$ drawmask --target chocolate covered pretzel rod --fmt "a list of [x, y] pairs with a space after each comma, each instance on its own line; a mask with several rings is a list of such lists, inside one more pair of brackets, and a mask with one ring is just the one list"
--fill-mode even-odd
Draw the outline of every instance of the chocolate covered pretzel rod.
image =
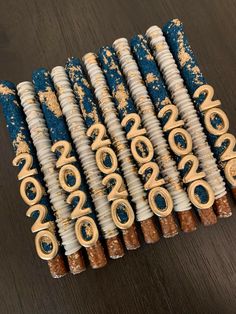
[[150, 208], [146, 198], [146, 194], [143, 188], [143, 186], [138, 176], [137, 169], [132, 160], [131, 155], [125, 135], [117, 115], [116, 110], [107, 86], [106, 81], [101, 69], [98, 64], [96, 55], [92, 53], [88, 53], [83, 58], [87, 70], [90, 78], [91, 83], [94, 88], [96, 97], [99, 103], [109, 135], [116, 150], [117, 156], [120, 163], [123, 174], [126, 181], [129, 192], [136, 207], [136, 219], [140, 222], [145, 241], [147, 243], [155, 243], [160, 239], [152, 217], [153, 213]]
[[141, 119], [133, 102], [129, 94], [125, 79], [122, 74], [119, 67], [118, 60], [112, 47], [104, 47], [99, 50], [98, 57], [112, 95], [122, 124], [126, 133], [127, 140], [129, 141], [131, 151], [139, 169], [139, 172], [145, 184], [144, 186], [149, 196], [149, 204], [154, 213], [159, 217], [163, 235], [165, 237], [172, 237], [178, 234], [178, 228], [172, 214], [173, 204], [171, 197], [166, 189], [161, 186], [165, 183], [160, 174], [158, 165], [154, 156], [154, 151], [153, 146], [149, 139], [146, 136], [146, 131], [142, 126]]
[[71, 204], [73, 208], [70, 218], [75, 219], [75, 233], [80, 244], [85, 247], [89, 258], [90, 264], [93, 268], [100, 268], [106, 265], [107, 261], [104, 252], [103, 248], [99, 239], [99, 232], [96, 223], [96, 218], [93, 205], [80, 163], [77, 160], [77, 156], [73, 147], [72, 142], [68, 128], [59, 104], [50, 74], [46, 69], [42, 68], [33, 72], [32, 77], [36, 93], [40, 101], [51, 140], [53, 144], [52, 151], [56, 152], [57, 160], [57, 168], [60, 169], [59, 174], [59, 181], [61, 186], [65, 191], [67, 195], [67, 202]]
[[103, 182], [108, 190], [108, 200], [112, 202], [111, 207], [113, 220], [117, 227], [121, 229], [126, 247], [128, 250], [137, 249], [140, 245], [134, 221], [134, 213], [129, 201], [130, 197], [127, 190], [119, 168], [119, 164], [110, 139], [106, 133], [106, 129], [103, 123], [100, 111], [94, 100], [92, 92], [88, 82], [83, 72], [81, 64], [78, 58], [70, 58], [66, 64], [66, 70], [71, 81], [76, 98], [80, 106], [83, 117], [88, 130], [87, 133], [90, 137], [92, 142], [91, 148], [96, 152], [96, 159], [99, 169], [103, 175]]
[[202, 170], [200, 173], [199, 163], [198, 159], [192, 151], [192, 139], [189, 133], [185, 129], [184, 121], [178, 119], [178, 110], [176, 106], [172, 104], [162, 77], [158, 69], [155, 61], [149, 49], [146, 39], [141, 35], [137, 35], [132, 38], [130, 43], [133, 54], [137, 62], [150, 96], [157, 110], [159, 118], [162, 124], [162, 127], [178, 165], [184, 184], [188, 186], [187, 191], [190, 200], [197, 210], [203, 224], [206, 225], [211, 225], [216, 223], [217, 219], [212, 207], [214, 200], [214, 193], [210, 185], [204, 180], [205, 174]]
[[52, 203], [54, 212], [56, 216], [56, 221], [68, 261], [71, 273], [76, 274], [85, 270], [85, 267], [81, 251], [81, 247], [75, 235], [74, 224], [70, 217], [72, 209], [66, 202], [66, 195], [60, 186], [59, 181], [59, 174], [56, 168], [56, 158], [55, 154], [51, 152], [51, 143], [43, 114], [39, 104], [35, 97], [34, 88], [32, 82], [23, 82], [17, 85], [17, 90], [21, 100], [21, 104], [25, 113], [30, 132], [37, 154], [48, 190], [50, 201]]
[[229, 121], [224, 111], [220, 108], [221, 102], [218, 100], [213, 100], [214, 92], [213, 88], [208, 84], [198, 65], [192, 49], [189, 43], [183, 28], [183, 24], [177, 19], [175, 19], [170, 21], [164, 26], [163, 31], [179, 69], [191, 97], [193, 98], [195, 107], [200, 115], [202, 123], [205, 127], [207, 136], [213, 152], [217, 159], [219, 167], [223, 170], [226, 179], [233, 193], [235, 200], [236, 198], [236, 152], [233, 151], [236, 142], [234, 136], [228, 132], [229, 126]]
[[36, 233], [35, 242], [37, 252], [40, 258], [47, 261], [52, 277], [57, 278], [64, 276], [67, 272], [63, 258], [59, 251], [59, 238], [55, 229], [54, 218], [43, 178], [36, 155], [35, 150], [30, 135], [23, 110], [20, 105], [15, 86], [13, 83], [6, 81], [0, 81], [0, 103], [2, 106], [14, 152], [16, 156], [13, 161], [13, 166], [18, 166], [19, 170], [18, 178], [21, 182], [21, 187], [20, 189], [21, 195], [26, 204], [30, 206], [26, 214], [28, 217], [32, 216], [35, 222], [31, 229], [33, 233]]
[[52, 70], [51, 74], [58, 96], [62, 111], [66, 118], [67, 123], [73, 140], [83, 169], [91, 192], [91, 196], [97, 212], [97, 218], [106, 241], [110, 258], [118, 258], [124, 255], [123, 247], [118, 236], [118, 231], [112, 219], [110, 205], [107, 199], [106, 192], [102, 182], [102, 178], [99, 170], [96, 164], [95, 155], [91, 148], [89, 139], [86, 134], [86, 130], [83, 119], [81, 114], [68, 78], [64, 68], [59, 65]]
[[172, 97], [179, 111], [180, 117], [184, 120], [186, 127], [192, 138], [193, 144], [193, 149], [199, 160], [200, 164], [206, 175], [206, 179], [213, 189], [215, 196], [215, 201], [214, 206], [219, 217], [227, 217], [231, 215], [231, 210], [228, 203], [226, 190], [224, 181], [217, 166], [216, 161], [211, 151], [196, 111], [186, 88], [180, 75], [179, 71], [160, 28], [154, 26], [149, 28], [146, 33], [153, 51], [156, 60], [162, 73]]
[[112, 44], [118, 56], [123, 72], [125, 76], [132, 96], [142, 118], [143, 124], [152, 143], [156, 154], [159, 166], [169, 192], [172, 197], [174, 204], [174, 209], [178, 214], [182, 230], [186, 232], [196, 230], [196, 223], [191, 208], [191, 204], [186, 192], [183, 188], [180, 180], [180, 176], [177, 170], [175, 161], [172, 158], [169, 151], [167, 141], [166, 141], [159, 121], [156, 116], [153, 104], [149, 96], [136, 63], [132, 56], [130, 48], [127, 39], [123, 38], [117, 40]]

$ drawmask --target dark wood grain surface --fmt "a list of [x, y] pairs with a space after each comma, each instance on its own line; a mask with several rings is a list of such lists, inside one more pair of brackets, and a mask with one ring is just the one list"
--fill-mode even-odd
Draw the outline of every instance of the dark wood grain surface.
[[[216, 226], [208, 228], [199, 225], [198, 231], [191, 234], [181, 234], [173, 239], [161, 240], [157, 245], [144, 245], [137, 251], [127, 253], [123, 259], [109, 262], [108, 266], [103, 269], [95, 271], [90, 269], [78, 276], [69, 275], [59, 280], [51, 279], [46, 264], [37, 257], [30, 228], [32, 221], [25, 216], [26, 208], [19, 194], [19, 184], [16, 179], [17, 171], [11, 165], [13, 154], [2, 114], [1, 113], [0, 128], [0, 250], [0, 313], [151, 313], [236, 313], [236, 206], [232, 200], [233, 215], [230, 219], [220, 220]], [[141, 0], [137, 1], [119, 0], [84, 0], [53, 1], [19, 0], [0, 0], [0, 78], [18, 82], [30, 79], [32, 70], [40, 66], [51, 68], [56, 65], [64, 65], [66, 58], [73, 55], [81, 57], [86, 52], [95, 51], [104, 44], [110, 44], [118, 37], [130, 37], [136, 33], [144, 32], [150, 26], [154, 24], [161, 26], [170, 18], [177, 17], [184, 21], [186, 31], [207, 79], [215, 88], [218, 97], [222, 100], [223, 106], [230, 119], [232, 132], [236, 135], [236, 84], [236, 0], [230, 0], [171, 0]]]

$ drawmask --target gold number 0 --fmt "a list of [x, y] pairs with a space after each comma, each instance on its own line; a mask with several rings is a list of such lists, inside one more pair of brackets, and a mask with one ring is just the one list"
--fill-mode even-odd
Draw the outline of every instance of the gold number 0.
[[[96, 162], [99, 169], [102, 173], [106, 174], [113, 173], [117, 168], [118, 167], [118, 163], [116, 155], [114, 151], [109, 147], [100, 147], [96, 152]], [[110, 156], [111, 162], [111, 166], [108, 167], [104, 165], [103, 158], [106, 154]]]
[[21, 180], [27, 177], [32, 176], [38, 173], [36, 168], [32, 169], [31, 169], [33, 162], [33, 156], [28, 153], [24, 153], [17, 155], [13, 160], [13, 162], [12, 162], [14, 166], [18, 166], [21, 160], [25, 160], [25, 162], [21, 170], [18, 175], [18, 179]]
[[[149, 139], [147, 137], [143, 136], [138, 136], [134, 138], [133, 137], [131, 144], [131, 151], [134, 158], [137, 162], [141, 164], [149, 162], [153, 157], [154, 155], [154, 151], [153, 146]], [[148, 153], [146, 157], [142, 157], [137, 151], [137, 144], [140, 143], [144, 143], [145, 147], [146, 146]]]
[[[193, 203], [196, 208], [201, 209], [205, 209], [209, 208], [213, 205], [215, 197], [214, 198], [214, 193], [210, 185], [205, 181], [201, 179], [202, 180], [197, 180], [191, 183], [188, 187], [188, 189], [187, 189], [190, 201]], [[195, 190], [197, 186], [203, 186], [207, 192], [208, 194], [208, 202], [206, 203], [202, 203], [200, 202], [198, 197], [195, 194]]]
[[[149, 203], [151, 208], [154, 213], [160, 217], [166, 217], [172, 212], [173, 206], [173, 202], [171, 197], [169, 193], [165, 188], [161, 187], [157, 187], [150, 190], [148, 197]], [[165, 200], [166, 204], [166, 208], [163, 210], [157, 207], [157, 205], [155, 201], [155, 198], [157, 194], [161, 195]]]
[[96, 123], [98, 124], [93, 124], [87, 131], [87, 136], [91, 137], [94, 132], [97, 131], [97, 135], [92, 145], [91, 146], [92, 150], [96, 150], [101, 147], [110, 145], [111, 143], [110, 139], [106, 139], [106, 140], [103, 139], [106, 134], [106, 130], [104, 125], [100, 123]]
[[[74, 165], [68, 164], [69, 165], [65, 165], [60, 169], [59, 174], [59, 181], [62, 188], [67, 192], [72, 192], [76, 190], [80, 187], [81, 181], [81, 177], [79, 171]], [[67, 172], [69, 175], [71, 172], [75, 179], [75, 184], [72, 186], [68, 185], [66, 182], [66, 176]]]
[[177, 122], [178, 116], [178, 110], [176, 106], [171, 104], [165, 106], [160, 110], [158, 114], [158, 118], [162, 118], [164, 117], [166, 113], [170, 111], [171, 113], [168, 120], [164, 126], [163, 129], [164, 132], [171, 130], [175, 128], [183, 126], [184, 124], [183, 120], [178, 120]]
[[[132, 208], [128, 200], [121, 199], [117, 199], [112, 203], [111, 208], [112, 217], [113, 221], [117, 227], [124, 230], [130, 228], [134, 222], [134, 213]], [[120, 220], [117, 216], [117, 208], [121, 205], [125, 206], [125, 208], [128, 218], [127, 222], [123, 223]]]
[[226, 178], [230, 184], [234, 187], [236, 186], [236, 158], [229, 160], [226, 165], [224, 169], [224, 171]]
[[61, 153], [61, 155], [58, 159], [56, 163], [56, 167], [59, 168], [63, 166], [64, 165], [72, 163], [76, 161], [76, 159], [74, 156], [68, 157], [70, 154], [72, 149], [71, 144], [67, 141], [62, 140], [55, 143], [54, 144], [51, 148], [52, 153], [53, 152], [56, 152], [58, 149]]
[[[205, 113], [204, 120], [205, 125], [208, 132], [214, 135], [221, 135], [227, 132], [229, 128], [229, 121], [224, 111], [219, 108], [212, 108]], [[213, 127], [211, 122], [211, 118], [213, 115], [217, 115], [220, 116], [223, 123], [223, 125], [221, 129], [217, 129], [214, 127]]]
[[205, 111], [211, 108], [216, 107], [221, 105], [221, 104], [220, 100], [215, 100], [213, 101], [212, 99], [214, 95], [214, 90], [212, 86], [208, 85], [202, 85], [194, 92], [193, 97], [194, 98], [198, 98], [202, 93], [206, 93], [206, 96], [204, 100], [200, 106], [200, 108], [199, 106], [200, 111]]
[[[170, 133], [168, 137], [169, 144], [172, 150], [176, 155], [181, 156], [188, 154], [192, 151], [192, 140], [190, 135], [185, 129], [181, 128], [174, 128]], [[176, 144], [175, 137], [177, 135], [181, 135], [184, 139], [185, 137], [186, 144], [186, 148], [181, 148]]]
[[[54, 234], [48, 230], [42, 230], [37, 233], [35, 239], [36, 250], [39, 257], [44, 260], [50, 260], [54, 258], [57, 255], [59, 247], [57, 240]], [[43, 250], [42, 243], [43, 240], [48, 242], [49, 241], [50, 241], [52, 245], [52, 249], [51, 252], [46, 252]]]
[[134, 122], [130, 130], [126, 135], [127, 139], [131, 139], [137, 136], [146, 134], [146, 129], [144, 128], [139, 129], [139, 128], [141, 124], [141, 119], [139, 115], [135, 113], [131, 113], [131, 114], [126, 115], [121, 122], [121, 124], [124, 128], [128, 123], [129, 121], [133, 121]]
[[[35, 178], [31, 177], [27, 177], [23, 179], [20, 186], [20, 193], [22, 198], [26, 204], [30, 206], [34, 205], [39, 202], [43, 195], [43, 188], [42, 186]], [[30, 184], [31, 184], [34, 186], [35, 190], [35, 195], [34, 199], [30, 200], [26, 193], [26, 187]]]
[[40, 212], [39, 213], [38, 217], [35, 222], [31, 228], [31, 231], [34, 233], [39, 231], [41, 230], [48, 229], [54, 224], [51, 222], [43, 222], [46, 216], [48, 211], [46, 207], [47, 206], [45, 206], [41, 204], [37, 204], [33, 206], [32, 206], [27, 210], [26, 215], [27, 217], [31, 217], [32, 213], [36, 211]]
[[[98, 230], [96, 224], [92, 218], [87, 216], [84, 216], [77, 219], [75, 226], [75, 232], [78, 240], [81, 245], [85, 247], [90, 247], [96, 244], [97, 241], [99, 236]], [[83, 226], [89, 226], [90, 230], [92, 234], [92, 238], [89, 240], [85, 240], [84, 238], [81, 230]]]

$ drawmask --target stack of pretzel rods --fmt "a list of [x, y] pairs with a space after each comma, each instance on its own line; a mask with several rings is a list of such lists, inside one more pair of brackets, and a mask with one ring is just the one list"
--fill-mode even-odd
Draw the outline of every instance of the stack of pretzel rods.
[[44, 68], [36, 69], [32, 75], [32, 82], [21, 82], [17, 86], [7, 81], [0, 81], [0, 101], [15, 155], [13, 165], [19, 168], [20, 193], [27, 206], [25, 215], [34, 219], [31, 230], [35, 235], [35, 245], [38, 256], [47, 261], [52, 278], [59, 278], [70, 272], [75, 275], [87, 269], [87, 259], [92, 269], [102, 268], [107, 265], [108, 258], [116, 259], [124, 256], [126, 250], [137, 250], [140, 246], [142, 237], [147, 244], [155, 244], [163, 237], [168, 238], [177, 236], [181, 232], [195, 232], [199, 221], [205, 226], [214, 225], [218, 218], [225, 218], [232, 215], [227, 193], [227, 186], [236, 200], [236, 166], [235, 137], [229, 131], [229, 121], [218, 100], [214, 100], [214, 89], [207, 82], [197, 63], [195, 56], [180, 21], [175, 19], [168, 22], [162, 29], [157, 26], [150, 27], [144, 35], [136, 35], [129, 41], [125, 38], [116, 39], [112, 45], [103, 47], [96, 53], [87, 53], [81, 60], [71, 56], [64, 66], [55, 66], [51, 72]]

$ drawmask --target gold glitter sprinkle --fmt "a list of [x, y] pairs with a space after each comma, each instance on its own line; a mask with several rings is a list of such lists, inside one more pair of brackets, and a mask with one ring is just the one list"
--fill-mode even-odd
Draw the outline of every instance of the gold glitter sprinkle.
[[126, 93], [125, 88], [123, 84], [122, 83], [117, 86], [117, 90], [115, 94], [115, 97], [119, 103], [119, 109], [124, 109], [126, 107], [128, 98], [129, 98], [127, 92]]
[[10, 94], [15, 95], [15, 91], [11, 89], [6, 86], [5, 86], [2, 84], [0, 84], [0, 93], [4, 95], [9, 95]]
[[80, 99], [81, 100], [82, 100], [85, 94], [81, 86], [80, 86], [76, 83], [74, 86], [74, 88]]
[[175, 25], [180, 26], [181, 24], [180, 20], [178, 19], [173, 19], [172, 21]]
[[18, 155], [22, 153], [30, 153], [30, 149], [28, 145], [25, 140], [25, 136], [20, 132], [17, 136], [17, 138], [13, 141], [13, 145], [16, 150], [16, 155]]
[[191, 58], [189, 54], [185, 51], [183, 39], [183, 34], [180, 32], [178, 32], [178, 39], [179, 47], [178, 58], [180, 62], [181, 67], [185, 67], [184, 66], [189, 60], [191, 60]]
[[153, 60], [154, 59], [152, 55], [149, 53], [146, 55], [146, 59], [149, 60]]
[[153, 83], [156, 79], [156, 78], [153, 73], [148, 73], [146, 77], [146, 81], [149, 85], [149, 83]]
[[39, 92], [39, 98], [41, 102], [45, 102], [49, 110], [54, 113], [54, 114], [57, 118], [62, 116], [62, 112], [59, 104], [57, 100], [57, 98], [54, 92], [48, 87], [47, 88], [45, 92]]

